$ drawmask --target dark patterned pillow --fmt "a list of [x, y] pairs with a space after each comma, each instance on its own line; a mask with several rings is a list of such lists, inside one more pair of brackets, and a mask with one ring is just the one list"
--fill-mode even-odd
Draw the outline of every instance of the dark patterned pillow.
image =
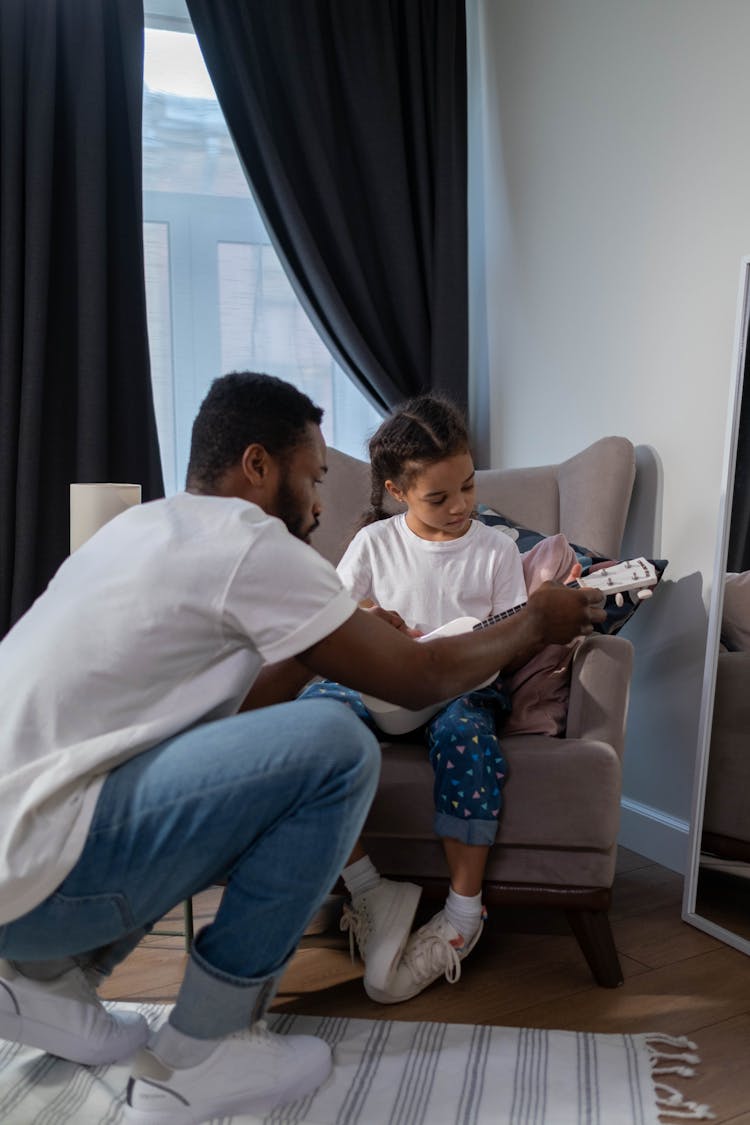
[[[514, 540], [522, 556], [547, 537], [542, 533], [523, 527], [484, 504], [478, 504], [477, 509], [477, 518], [488, 526], [494, 527]], [[606, 617], [605, 621], [595, 627], [598, 632], [608, 634], [615, 634], [627, 623], [645, 599], [638, 598], [638, 590], [623, 594], [622, 605], [618, 605], [614, 595], [606, 597], [605, 605]], [[582, 568], [582, 577], [619, 561], [603, 557], [583, 546], [571, 543], [569, 544]], [[667, 565], [667, 560], [649, 558], [648, 562], [655, 568], [657, 586]]]

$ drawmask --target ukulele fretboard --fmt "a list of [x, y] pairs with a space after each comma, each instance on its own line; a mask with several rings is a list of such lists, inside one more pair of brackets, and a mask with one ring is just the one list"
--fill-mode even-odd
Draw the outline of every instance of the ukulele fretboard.
[[526, 603], [521, 604], [504, 611], [498, 614], [492, 616], [478, 623], [472, 627], [472, 631], [480, 630], [486, 628], [510, 617], [518, 613], [525, 607]]
[[[492, 616], [478, 623], [472, 627], [472, 631], [480, 630], [500, 622], [518, 613], [525, 608], [526, 604], [525, 602], [513, 607]], [[565, 584], [570, 588], [580, 588], [581, 584], [577, 580], [573, 580]]]

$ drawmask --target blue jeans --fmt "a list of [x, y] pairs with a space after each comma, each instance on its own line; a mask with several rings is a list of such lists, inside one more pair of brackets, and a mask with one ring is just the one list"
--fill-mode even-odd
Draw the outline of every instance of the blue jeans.
[[377, 741], [345, 705], [332, 701], [284, 704], [193, 727], [112, 770], [104, 783], [81, 857], [57, 890], [28, 914], [0, 928], [0, 956], [24, 962], [41, 962], [67, 957], [101, 972], [109, 972], [173, 906], [223, 878], [229, 880], [215, 919], [197, 935], [172, 1021], [183, 1032], [207, 1039], [236, 1030], [262, 1013], [308, 922], [336, 880], [361, 829], [377, 785], [380, 759]]
[[458, 697], [431, 719], [426, 729], [429, 754], [435, 777], [433, 792], [435, 807], [434, 827], [437, 836], [453, 838], [470, 845], [491, 846], [496, 838], [499, 818], [503, 804], [502, 792], [507, 774], [507, 765], [495, 732], [497, 721], [510, 710], [508, 695], [502, 690], [492, 686]]
[[[452, 701], [434, 715], [419, 731], [427, 743], [434, 774], [433, 798], [435, 807], [434, 828], [436, 836], [452, 838], [471, 846], [491, 846], [496, 838], [503, 802], [502, 793], [507, 773], [507, 766], [496, 733], [496, 726], [511, 709], [510, 698], [499, 680], [491, 686], [468, 693]], [[300, 700], [336, 700], [347, 705], [369, 729], [377, 734], [377, 725], [359, 693], [338, 683], [324, 680], [313, 683], [301, 693]]]

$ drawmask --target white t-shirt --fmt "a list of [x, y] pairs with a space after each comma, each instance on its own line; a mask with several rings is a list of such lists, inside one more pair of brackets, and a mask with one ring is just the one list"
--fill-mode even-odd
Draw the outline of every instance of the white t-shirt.
[[428, 632], [459, 616], [472, 616], [481, 620], [524, 603], [527, 597], [520, 554], [509, 537], [477, 521], [472, 521], [468, 530], [461, 538], [444, 541], [427, 541], [409, 530], [404, 513], [365, 526], [356, 534], [337, 567], [341, 580], [356, 601], [371, 599], [383, 608], [398, 612], [409, 626]]
[[244, 500], [182, 494], [132, 508], [107, 524], [63, 563], [47, 589], [0, 645], [0, 924], [22, 916], [59, 886], [80, 856], [105, 774], [117, 765], [194, 724], [235, 714], [263, 663], [276, 662], [305, 650], [343, 624], [357, 608], [331, 566], [312, 548], [291, 535], [281, 521]]

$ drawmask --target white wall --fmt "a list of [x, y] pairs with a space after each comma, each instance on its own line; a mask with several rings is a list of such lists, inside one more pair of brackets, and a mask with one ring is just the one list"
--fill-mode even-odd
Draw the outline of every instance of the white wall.
[[750, 3], [739, 0], [469, 0], [470, 120], [470, 206], [473, 392], [475, 411], [488, 403], [489, 433], [478, 432], [479, 446], [496, 467], [560, 461], [606, 433], [622, 433], [639, 446], [639, 461], [662, 484], [661, 542], [626, 542], [629, 551], [669, 558], [668, 578], [627, 629], [637, 651], [624, 779], [623, 842], [681, 870], [690, 810], [708, 606], [713, 573], [740, 257], [750, 252]]

